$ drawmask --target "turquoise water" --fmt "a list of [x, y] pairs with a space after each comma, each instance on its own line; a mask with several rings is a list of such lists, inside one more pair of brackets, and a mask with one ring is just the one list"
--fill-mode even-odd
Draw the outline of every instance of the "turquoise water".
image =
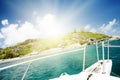
[[[72, 50], [61, 51], [64, 52], [71, 51], [73, 51], [66, 54], [63, 54], [56, 56], [43, 59], [32, 62], [26, 76], [24, 80], [48, 80], [52, 78], [54, 78], [60, 76], [61, 73], [68, 72], [66, 73], [73, 75], [71, 74], [76, 74], [81, 72], [82, 70], [83, 51], [79, 50], [78, 51], [74, 51], [73, 50], [77, 50], [76, 49], [72, 49]], [[8, 69], [1, 71], [0, 72], [0, 80], [21, 80], [22, 77], [28, 65], [28, 63], [23, 65], [18, 66]], [[120, 67], [119, 69], [120, 63], [120, 48], [110, 48], [110, 57], [113, 61], [113, 63], [112, 72], [118, 75], [120, 75]], [[91, 46], [87, 46], [86, 57], [86, 68], [91, 65], [97, 61], [96, 56], [95, 50], [95, 45], [89, 45]], [[120, 40], [115, 40], [117, 41], [113, 41], [109, 44], [115, 44], [120, 45]], [[102, 58], [101, 53], [101, 48], [100, 50], [101, 46], [99, 49], [100, 59]], [[9, 65], [11, 63], [6, 63], [5, 65]], [[12, 62], [11, 62], [12, 65], [14, 63]], [[2, 66], [1, 64], [0, 66]], [[106, 52], [106, 49], [105, 50]]]

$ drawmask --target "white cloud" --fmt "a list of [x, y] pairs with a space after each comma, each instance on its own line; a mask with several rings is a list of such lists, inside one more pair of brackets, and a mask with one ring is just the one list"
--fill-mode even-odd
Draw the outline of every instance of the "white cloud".
[[104, 23], [100, 28], [100, 32], [102, 32], [106, 34], [111, 34], [117, 31], [115, 28], [113, 28], [116, 23], [117, 25], [117, 23], [116, 19], [114, 19], [107, 24], [105, 25]]
[[4, 38], [2, 34], [0, 32], [0, 38]]
[[4, 40], [3, 44], [5, 45], [3, 46], [1, 47], [5, 47], [9, 46], [14, 45], [19, 42], [21, 42], [27, 39], [34, 38], [38, 38], [40, 34], [41, 33], [37, 31], [31, 23], [27, 22], [26, 22], [20, 26], [17, 24], [11, 24], [7, 26], [9, 27], [2, 28], [1, 31], [3, 35], [5, 40]]
[[5, 19], [1, 21], [1, 24], [4, 25], [8, 25], [9, 24], [7, 19]]
[[96, 32], [98, 31], [94, 28], [90, 26], [92, 25], [88, 24], [84, 27], [83, 26], [83, 30], [89, 32]]

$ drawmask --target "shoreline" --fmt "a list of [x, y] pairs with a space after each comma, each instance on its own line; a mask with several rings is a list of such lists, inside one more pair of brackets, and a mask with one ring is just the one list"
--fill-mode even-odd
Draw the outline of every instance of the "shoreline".
[[119, 40], [120, 38], [120, 36], [113, 36], [109, 39], [112, 40]]
[[0, 65], [2, 63], [15, 61], [18, 60], [20, 60], [30, 58], [39, 57], [37, 56], [42, 57], [43, 57], [54, 54], [58, 52], [58, 53], [63, 51], [77, 48], [81, 48], [85, 45], [72, 44], [72, 45], [67, 46], [64, 48], [53, 48], [40, 52], [36, 52], [34, 51], [26, 55], [14, 58], [5, 59], [1, 59], [0, 61]]

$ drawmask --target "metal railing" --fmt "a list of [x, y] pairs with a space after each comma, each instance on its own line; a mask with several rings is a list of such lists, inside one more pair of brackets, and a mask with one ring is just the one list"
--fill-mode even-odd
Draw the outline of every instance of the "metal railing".
[[[82, 70], [85, 71], [85, 66], [86, 62], [85, 64], [86, 58], [86, 45], [85, 45], [79, 49], [74, 50], [65, 52], [61, 52], [60, 54], [60, 52], [57, 54], [50, 55], [42, 57], [41, 57], [34, 59], [30, 60], [19, 63], [7, 66], [0, 68], [0, 71], [10, 68], [20, 65], [24, 64], [29, 63], [21, 79], [21, 80], [25, 80], [24, 79], [29, 69], [32, 62], [35, 61], [42, 59], [51, 57], [59, 55], [68, 53], [76, 51], [83, 50], [84, 51], [83, 54], [83, 59]], [[106, 46], [106, 44], [104, 44], [104, 41], [102, 41], [102, 53], [103, 65], [103, 73], [104, 71], [104, 65], [105, 67], [104, 61], [105, 58], [104, 55], [105, 57], [104, 53], [105, 55], [104, 51], [104, 47], [107, 47], [108, 49], [107, 50], [107, 58], [109, 61], [109, 51], [110, 49], [109, 48], [112, 47], [120, 47], [120, 46], [114, 46], [116, 45], [113, 46], [109, 44], [109, 39], [106, 40], [108, 41]], [[100, 44], [101, 44], [101, 43], [98, 43], [98, 41], [94, 42], [96, 43], [96, 51], [97, 57], [97, 61], [99, 61], [99, 53], [98, 48], [99, 48], [98, 44]], [[101, 45], [100, 45], [100, 46], [101, 46]]]

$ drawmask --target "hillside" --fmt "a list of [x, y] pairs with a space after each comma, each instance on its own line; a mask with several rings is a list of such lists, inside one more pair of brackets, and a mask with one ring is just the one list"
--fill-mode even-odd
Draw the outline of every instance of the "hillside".
[[73, 31], [75, 32], [72, 32], [68, 34], [60, 36], [46, 38], [36, 39], [29, 39], [23, 42], [17, 44], [17, 45], [5, 48], [6, 49], [0, 49], [0, 59], [4, 59], [17, 57], [26, 55], [32, 52], [33, 51], [35, 51], [39, 53], [39, 52], [47, 50], [53, 48], [65, 48], [65, 47], [73, 44], [77, 44], [76, 43], [81, 45], [85, 43], [89, 40], [93, 40], [96, 39], [98, 40], [109, 37], [106, 35], [97, 33], [85, 32], [81, 31], [83, 32], [79, 32]]

